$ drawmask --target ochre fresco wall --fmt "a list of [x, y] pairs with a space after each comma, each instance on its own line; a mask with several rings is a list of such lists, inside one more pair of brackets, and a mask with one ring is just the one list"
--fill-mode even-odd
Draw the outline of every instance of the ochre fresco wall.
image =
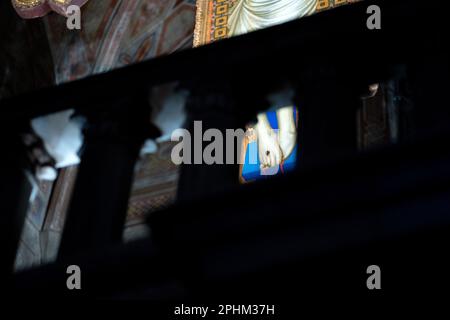
[[66, 28], [66, 19], [59, 15], [51, 14], [44, 18], [55, 65], [55, 73], [57, 84], [85, 77], [94, 73], [104, 72], [125, 65], [142, 61], [160, 55], [168, 54], [180, 49], [192, 46], [192, 38], [195, 22], [195, 0], [135, 0], [131, 1], [123, 0], [110, 0], [108, 1], [89, 1], [82, 9], [82, 28], [78, 31], [71, 31]]

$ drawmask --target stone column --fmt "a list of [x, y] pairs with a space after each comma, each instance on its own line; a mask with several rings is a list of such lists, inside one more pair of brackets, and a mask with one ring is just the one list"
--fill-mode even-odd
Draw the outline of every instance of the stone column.
[[84, 132], [85, 142], [77, 177], [60, 246], [58, 257], [63, 258], [82, 251], [102, 248], [112, 244], [121, 242], [135, 166], [143, 141], [148, 138], [157, 136], [157, 131], [150, 123], [150, 107], [142, 100], [137, 101], [126, 96], [122, 101], [110, 101], [109, 105], [105, 103], [104, 111], [86, 114], [87, 122]]

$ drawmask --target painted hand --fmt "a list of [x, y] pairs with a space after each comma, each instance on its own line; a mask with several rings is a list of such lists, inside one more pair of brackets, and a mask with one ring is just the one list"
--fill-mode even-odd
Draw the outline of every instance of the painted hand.
[[273, 167], [277, 166], [281, 163], [282, 159], [282, 152], [278, 143], [277, 135], [271, 127], [265, 115], [258, 115], [258, 124], [256, 125], [256, 129], [258, 141], [258, 153], [261, 166], [261, 169]]

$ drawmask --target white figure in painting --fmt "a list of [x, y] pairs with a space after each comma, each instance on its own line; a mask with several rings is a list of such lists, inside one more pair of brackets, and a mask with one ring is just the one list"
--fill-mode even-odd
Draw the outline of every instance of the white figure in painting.
[[[229, 22], [228, 26], [229, 30], [229, 36], [239, 35], [285, 22], [312, 14], [316, 11], [318, 0], [235, 0], [230, 11]], [[294, 111], [291, 103], [283, 105], [277, 105], [277, 107], [283, 107], [277, 110], [277, 118], [279, 130], [277, 135], [270, 125], [265, 114], [258, 115], [258, 122], [255, 128], [258, 140], [258, 153], [262, 169], [277, 166], [290, 156], [294, 149], [296, 144], [297, 135], [296, 122], [294, 118]]]

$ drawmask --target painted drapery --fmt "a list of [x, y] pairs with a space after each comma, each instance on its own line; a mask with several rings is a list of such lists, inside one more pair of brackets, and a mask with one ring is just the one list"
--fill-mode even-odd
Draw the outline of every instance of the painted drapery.
[[314, 13], [317, 6], [318, 0], [241, 0], [236, 2], [230, 10], [230, 14], [228, 24], [228, 36], [243, 34], [256, 30], [279, 24]]
[[197, 0], [197, 12], [195, 33], [194, 40], [194, 46], [202, 45], [234, 35], [240, 34], [277, 24], [336, 7], [350, 3], [356, 2], [359, 0]]
[[31, 19], [41, 17], [47, 14], [52, 11], [56, 12], [62, 15], [66, 15], [67, 8], [72, 5], [82, 6], [89, 0], [11, 0], [14, 7], [16, 11], [22, 18], [27, 19]]

